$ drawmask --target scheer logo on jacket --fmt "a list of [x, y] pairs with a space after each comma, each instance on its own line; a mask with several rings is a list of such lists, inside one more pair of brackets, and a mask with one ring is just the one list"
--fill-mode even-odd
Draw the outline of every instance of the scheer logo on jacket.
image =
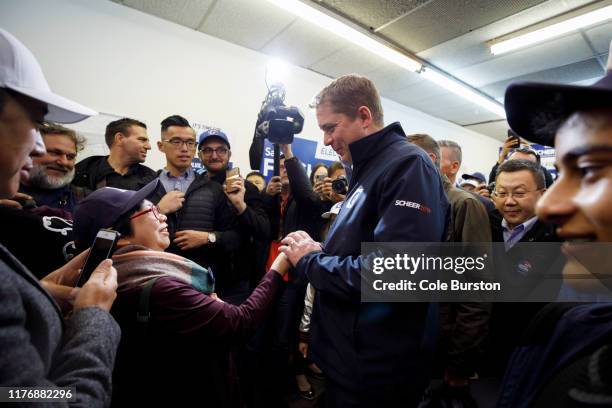
[[396, 200], [394, 205], [400, 207], [404, 207], [413, 208], [427, 214], [431, 213], [431, 209], [428, 207], [422, 204], [410, 201], [404, 200], [398, 200], [400, 199]]

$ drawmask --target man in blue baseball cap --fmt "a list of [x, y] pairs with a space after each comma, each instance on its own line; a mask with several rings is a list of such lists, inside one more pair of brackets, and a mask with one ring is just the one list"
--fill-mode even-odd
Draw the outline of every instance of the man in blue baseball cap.
[[265, 265], [251, 261], [254, 250], [253, 241], [266, 242], [270, 237], [270, 224], [261, 195], [256, 186], [245, 180], [239, 173], [227, 178], [227, 171], [230, 166], [229, 161], [231, 157], [231, 145], [225, 132], [217, 128], [210, 128], [200, 134], [198, 141], [199, 150], [198, 155], [210, 179], [222, 187], [227, 198], [233, 207], [234, 221], [241, 233], [241, 239], [234, 251], [228, 255], [232, 262], [227, 262], [226, 274], [228, 279], [225, 283], [221, 282], [221, 290], [225, 292], [225, 300], [238, 304], [249, 294], [249, 281], [256, 281], [263, 274]]

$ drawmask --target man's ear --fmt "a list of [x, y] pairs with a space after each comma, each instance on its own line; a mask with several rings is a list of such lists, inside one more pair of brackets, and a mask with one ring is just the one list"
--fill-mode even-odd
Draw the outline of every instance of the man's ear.
[[122, 134], [124, 133], [118, 132], [114, 134], [114, 143], [120, 143], [124, 138], [125, 140], [125, 135]]
[[456, 174], [459, 170], [461, 165], [458, 161], [454, 161], [453, 160], [452, 165], [453, 174]]
[[165, 153], [163, 147], [163, 142], [161, 141], [157, 141], [157, 146], [159, 151], [163, 153]]
[[231, 158], [231, 153], [232, 153], [230, 149], [228, 149], [228, 162]]
[[372, 123], [372, 114], [370, 110], [367, 106], [362, 106], [358, 108], [357, 116], [363, 123], [363, 127], [366, 129], [370, 127]]

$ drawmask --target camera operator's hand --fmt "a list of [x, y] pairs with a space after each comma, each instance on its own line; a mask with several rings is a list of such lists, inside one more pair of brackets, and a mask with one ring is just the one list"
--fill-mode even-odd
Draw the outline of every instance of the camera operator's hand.
[[490, 191], [489, 193], [488, 186], [483, 184], [475, 189], [473, 192], [487, 198], [491, 198]]
[[286, 160], [294, 157], [293, 152], [292, 154], [291, 144], [279, 144], [279, 148], [281, 152], [284, 156]]
[[266, 194], [271, 195], [269, 196], [274, 196], [280, 193], [282, 189], [282, 185], [280, 176], [273, 176], [270, 180], [266, 188]]
[[112, 265], [112, 260], [106, 259], [96, 268], [89, 279], [79, 291], [74, 302], [74, 310], [87, 307], [98, 307], [106, 311], [110, 310], [116, 297], [117, 281], [117, 271]]
[[322, 247], [320, 243], [315, 241], [304, 231], [297, 231], [289, 234], [280, 242], [284, 245], [279, 247], [279, 252], [286, 254], [293, 266], [295, 266], [304, 255], [313, 252], [322, 251]]
[[161, 213], [166, 215], [177, 211], [182, 208], [184, 200], [185, 194], [179, 191], [170, 191], [164, 195], [158, 204], [158, 207]]
[[239, 176], [235, 176], [227, 179], [223, 186], [226, 195], [232, 204], [237, 210], [239, 215], [243, 213], [246, 210], [247, 206], [244, 200], [245, 192], [244, 180]]
[[520, 145], [520, 140], [515, 138], [509, 137], [508, 137], [504, 143], [498, 159], [498, 164], [499, 164], [503, 163], [506, 157], [511, 150], [519, 147]]
[[323, 188], [325, 184], [324, 180], [323, 180], [315, 182], [313, 187], [313, 191], [323, 200], [327, 199], [328, 198], [324, 195]]
[[335, 203], [345, 200], [346, 196], [344, 195], [339, 194], [334, 191], [332, 187], [332, 179], [328, 177], [324, 179], [324, 184], [322, 188], [322, 193], [323, 195], [326, 199]]

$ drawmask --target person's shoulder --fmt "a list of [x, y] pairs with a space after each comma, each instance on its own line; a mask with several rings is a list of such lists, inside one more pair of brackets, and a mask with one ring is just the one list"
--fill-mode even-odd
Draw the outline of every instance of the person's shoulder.
[[137, 168], [139, 173], [145, 176], [155, 178], [159, 176], [158, 172], [145, 165], [141, 164], [137, 164]]
[[525, 240], [529, 240], [537, 242], [561, 242], [561, 240], [556, 233], [556, 228], [553, 224], [545, 223], [538, 219], [533, 226], [525, 235], [521, 241]]
[[78, 170], [87, 168], [98, 163], [103, 160], [104, 160], [109, 156], [96, 155], [98, 156], [90, 156], [83, 159], [78, 162], [75, 167]]

